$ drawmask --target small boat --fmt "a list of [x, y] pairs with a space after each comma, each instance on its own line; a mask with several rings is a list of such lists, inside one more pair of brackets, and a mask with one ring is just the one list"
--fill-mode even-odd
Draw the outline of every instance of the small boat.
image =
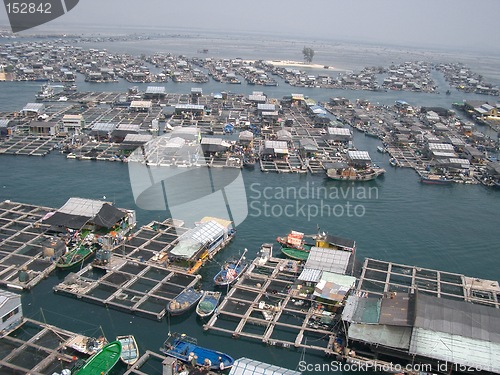
[[69, 268], [81, 263], [90, 257], [94, 252], [94, 247], [90, 245], [89, 246], [82, 244], [75, 247], [64, 254], [58, 259], [56, 263], [56, 267], [60, 268], [65, 269]]
[[165, 341], [164, 346], [159, 350], [163, 353], [167, 355], [178, 359], [188, 364], [195, 364], [198, 366], [206, 366], [211, 370], [224, 370], [232, 367], [234, 360], [232, 357], [227, 354], [211, 349], [201, 347], [197, 345], [196, 339], [183, 334], [174, 333]]
[[217, 291], [205, 291], [196, 308], [196, 312], [199, 317], [204, 318], [210, 316], [215, 310], [219, 302], [221, 297], [221, 293]]
[[254, 259], [253, 263], [258, 265], [262, 265], [266, 263], [272, 257], [272, 253], [273, 245], [269, 243], [263, 243], [261, 246], [260, 250], [257, 255], [259, 255]]
[[120, 342], [122, 346], [122, 349], [120, 358], [126, 365], [131, 366], [137, 362], [139, 358], [139, 353], [138, 346], [135, 339], [133, 335], [126, 335], [124, 336], [116, 336], [116, 340]]
[[100, 351], [99, 351], [88, 359], [82, 366], [73, 370], [73, 375], [105, 375], [109, 373], [113, 368], [116, 364], [120, 358], [122, 350], [122, 344], [118, 341], [114, 341], [104, 346]]
[[282, 253], [289, 258], [296, 260], [303, 261], [307, 260], [309, 255], [309, 250], [304, 250], [293, 248], [286, 247], [282, 247], [281, 250]]
[[245, 271], [248, 266], [248, 262], [246, 260], [244, 256], [248, 250], [246, 248], [242, 255], [239, 259], [233, 259], [226, 261], [222, 268], [214, 277], [214, 283], [218, 286], [226, 286], [231, 284], [235, 282], [241, 275]]
[[306, 244], [304, 238], [304, 233], [292, 230], [287, 236], [281, 237], [277, 237], [276, 241], [284, 247], [297, 249], [306, 251], [310, 250], [313, 244]]
[[387, 151], [384, 147], [379, 145], [378, 147], [377, 145], [377, 151], [381, 153], [386, 153]]
[[172, 300], [167, 306], [167, 311], [172, 315], [180, 315], [188, 311], [196, 305], [203, 295], [203, 291], [198, 291], [191, 287], [183, 291]]

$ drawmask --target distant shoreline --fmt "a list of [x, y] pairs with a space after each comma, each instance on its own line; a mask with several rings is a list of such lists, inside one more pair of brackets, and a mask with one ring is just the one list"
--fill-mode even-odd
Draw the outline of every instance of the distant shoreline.
[[314, 64], [310, 63], [309, 64], [302, 62], [290, 60], [269, 60], [265, 62], [276, 66], [289, 67], [301, 67], [305, 68], [322, 69], [326, 69], [330, 70], [341, 71], [341, 69], [338, 69], [332, 66], [318, 64]]

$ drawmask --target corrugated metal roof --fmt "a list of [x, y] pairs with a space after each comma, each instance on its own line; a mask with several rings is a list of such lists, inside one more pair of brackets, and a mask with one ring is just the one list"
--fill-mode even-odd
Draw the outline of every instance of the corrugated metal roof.
[[316, 282], [314, 283], [320, 282], [323, 271], [315, 269], [305, 268], [304, 268], [298, 278], [298, 280], [308, 282]]
[[0, 127], [7, 127], [10, 121], [9, 119], [0, 119]]
[[127, 134], [124, 139], [123, 142], [126, 143], [130, 142], [131, 143], [146, 143], [152, 139], [154, 137], [150, 134]]
[[0, 290], [0, 306], [1, 306], [7, 301], [10, 299], [15, 298], [19, 298], [19, 303], [20, 301], [21, 296], [19, 295], [6, 290]]
[[176, 110], [204, 110], [204, 105], [192, 104], [178, 104], [174, 106]]
[[96, 200], [80, 198], [72, 197], [59, 209], [56, 211], [63, 213], [74, 215], [89, 217], [93, 217], [100, 211], [102, 207], [106, 202]]
[[356, 160], [371, 161], [371, 158], [368, 152], [369, 151], [348, 151], [348, 155], [347, 153], [348, 158], [352, 160]]
[[148, 86], [146, 90], [146, 94], [165, 94], [166, 90], [165, 87], [159, 86]]
[[454, 151], [454, 149], [453, 145], [445, 143], [429, 143], [428, 146], [429, 150], [438, 150], [447, 151], [449, 150]]
[[351, 136], [351, 132], [350, 129], [346, 128], [330, 127], [329, 126], [327, 130], [329, 135], [334, 135]]
[[465, 337], [448, 333], [430, 331], [423, 328], [414, 327], [408, 353], [448, 362], [492, 372], [500, 372], [500, 363], [498, 359], [500, 356], [500, 344]]
[[140, 125], [136, 124], [119, 124], [116, 128], [116, 130], [125, 131], [135, 132], [139, 132], [140, 130]]
[[409, 349], [412, 331], [412, 327], [404, 327], [370, 324], [352, 324], [349, 326], [348, 333], [349, 339], [351, 339], [384, 346], [402, 349]]
[[416, 312], [415, 327], [437, 332], [441, 332], [487, 341], [495, 342], [500, 344], [500, 310], [493, 307], [471, 303], [467, 302], [435, 297], [419, 293], [416, 302]]
[[45, 107], [45, 105], [41, 103], [28, 103], [24, 106], [23, 111], [30, 111], [37, 112], [43, 110]]
[[312, 247], [309, 254], [305, 267], [315, 269], [341, 274], [345, 274], [348, 266], [351, 255], [351, 252], [341, 250], [331, 249], [316, 247]]
[[247, 358], [243, 357], [235, 361], [229, 373], [231, 375], [253, 375], [251, 374], [260, 375], [299, 375], [302, 373], [300, 372], [284, 368]]
[[257, 105], [258, 110], [265, 111], [275, 111], [276, 109], [276, 108], [275, 104], [263, 103]]
[[152, 106], [152, 105], [151, 101], [141, 101], [137, 100], [139, 101], [132, 101], [130, 105], [130, 108], [151, 108]]
[[414, 295], [404, 294], [400, 294], [394, 295], [390, 298], [382, 298], [379, 323], [381, 324], [397, 326], [413, 326], [415, 305], [414, 302]]
[[112, 123], [102, 123], [98, 122], [93, 125], [92, 126], [91, 130], [94, 131], [111, 132], [115, 129], [116, 125]]

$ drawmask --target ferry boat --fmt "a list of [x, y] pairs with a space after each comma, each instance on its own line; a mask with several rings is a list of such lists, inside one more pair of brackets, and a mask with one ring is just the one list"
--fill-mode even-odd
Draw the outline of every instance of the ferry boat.
[[159, 350], [163, 353], [167, 355], [178, 359], [188, 364], [193, 364], [193, 362], [198, 366], [203, 367], [207, 366], [209, 370], [225, 370], [231, 368], [234, 363], [234, 359], [227, 354], [211, 349], [198, 346], [196, 339], [183, 334], [174, 333], [164, 342], [164, 346]]
[[73, 369], [73, 375], [105, 375], [109, 373], [113, 368], [116, 364], [120, 358], [122, 350], [122, 346], [120, 341], [114, 341], [104, 346], [99, 352], [98, 352], [89, 358], [81, 367], [78, 364], [76, 369]]
[[168, 313], [173, 316], [180, 315], [188, 311], [196, 305], [199, 301], [203, 295], [203, 291], [198, 291], [191, 287], [184, 290], [178, 295], [167, 305], [167, 309]]
[[204, 318], [209, 317], [215, 310], [220, 300], [221, 296], [221, 292], [215, 291], [205, 291], [196, 308], [196, 312], [199, 317]]
[[218, 286], [226, 286], [231, 284], [235, 282], [241, 275], [245, 271], [248, 266], [248, 262], [246, 261], [245, 256], [247, 249], [245, 249], [242, 255], [239, 259], [231, 259], [226, 261], [222, 268], [214, 277], [214, 283]]
[[120, 357], [121, 361], [127, 365], [127, 366], [131, 366], [135, 364], [138, 360], [140, 356], [139, 357], [139, 352], [137, 343], [133, 335], [127, 335], [123, 336], [116, 336], [116, 340], [120, 342], [122, 346], [122, 349]]

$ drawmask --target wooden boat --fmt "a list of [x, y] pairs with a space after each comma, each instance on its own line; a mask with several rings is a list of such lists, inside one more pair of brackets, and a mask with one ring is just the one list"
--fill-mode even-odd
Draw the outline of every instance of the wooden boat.
[[221, 292], [215, 291], [205, 291], [196, 308], [196, 314], [202, 318], [209, 317], [215, 310], [220, 300], [221, 296]]
[[171, 301], [167, 306], [167, 311], [172, 315], [180, 315], [188, 311], [196, 305], [203, 295], [203, 291], [198, 291], [191, 287], [184, 290]]
[[89, 246], [82, 244], [80, 244], [70, 250], [64, 254], [58, 259], [56, 263], [56, 267], [66, 269], [74, 266], [81, 263], [87, 259], [93, 254], [95, 249], [93, 246]]
[[122, 347], [120, 341], [114, 341], [104, 346], [99, 352], [98, 352], [92, 356], [80, 367], [76, 369], [73, 369], [73, 375], [104, 375], [108, 374], [110, 370], [112, 370], [120, 358]]
[[127, 335], [123, 336], [116, 336], [116, 340], [120, 342], [122, 346], [122, 349], [120, 358], [123, 362], [129, 366], [131, 366], [137, 362], [139, 358], [139, 353], [138, 346], [135, 339], [133, 335]]
[[421, 182], [425, 184], [445, 185], [450, 185], [453, 181], [443, 176], [442, 176], [430, 174], [429, 175], [421, 177]]
[[359, 170], [352, 167], [340, 169], [327, 169], [327, 176], [333, 180], [348, 181], [368, 181], [373, 180], [381, 175], [385, 173], [385, 171], [383, 168], [373, 167], [367, 169], [363, 169]]
[[248, 263], [244, 257], [248, 249], [245, 249], [242, 255], [239, 259], [231, 259], [225, 262], [222, 268], [214, 277], [214, 283], [218, 286], [226, 286], [231, 284], [235, 282], [248, 267]]
[[259, 255], [254, 259], [253, 263], [258, 265], [262, 265], [266, 263], [272, 257], [272, 253], [273, 245], [269, 243], [263, 243], [257, 255]]
[[304, 250], [292, 248], [284, 247], [282, 247], [281, 250], [282, 253], [289, 258], [301, 261], [306, 261], [309, 255], [309, 250]]
[[281, 237], [277, 237], [276, 241], [284, 247], [297, 249], [302, 250], [310, 250], [313, 244], [306, 244], [304, 238], [304, 233], [292, 230], [287, 236]]
[[234, 360], [232, 357], [227, 354], [211, 349], [201, 347], [197, 345], [196, 339], [182, 334], [175, 333], [167, 339], [160, 351], [165, 354], [178, 359], [188, 364], [193, 364], [193, 362], [198, 366], [206, 366], [211, 370], [224, 370], [232, 367]]

